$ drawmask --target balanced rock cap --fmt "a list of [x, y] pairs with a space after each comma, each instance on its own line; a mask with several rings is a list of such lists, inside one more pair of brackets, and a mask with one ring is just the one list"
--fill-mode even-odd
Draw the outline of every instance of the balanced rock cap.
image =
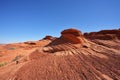
[[61, 39], [62, 37], [65, 41], [65, 39], [69, 42], [71, 42], [75, 44], [82, 44], [86, 43], [86, 41], [83, 35], [82, 36], [82, 32], [76, 29], [71, 28], [69, 29], [63, 30], [61, 33]]
[[76, 29], [72, 28], [64, 30], [61, 32], [62, 35], [67, 34], [72, 34], [76, 36], [81, 36], [82, 34], [82, 32]]

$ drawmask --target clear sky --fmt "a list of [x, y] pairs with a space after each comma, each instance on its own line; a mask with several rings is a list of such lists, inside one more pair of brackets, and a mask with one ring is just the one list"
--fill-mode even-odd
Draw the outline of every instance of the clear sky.
[[0, 43], [7, 43], [25, 41], [34, 40], [38, 40], [44, 37], [45, 35], [60, 36], [61, 29], [62, 30], [69, 28], [76, 28], [82, 31], [83, 32], [87, 32], [98, 31], [104, 29], [116, 29], [120, 28], [120, 0], [0, 0]]

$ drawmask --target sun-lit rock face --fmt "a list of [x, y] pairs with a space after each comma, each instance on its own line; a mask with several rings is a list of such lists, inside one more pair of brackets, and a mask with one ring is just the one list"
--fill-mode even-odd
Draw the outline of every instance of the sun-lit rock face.
[[[65, 51], [76, 48], [84, 48], [82, 47], [87, 48], [90, 46], [87, 40], [87, 38], [86, 40], [82, 34], [82, 32], [76, 29], [71, 28], [69, 29], [64, 30], [61, 32], [61, 36], [58, 38], [57, 38], [54, 40], [49, 44], [45, 47], [43, 49], [44, 53], [45, 52], [55, 53], [61, 51]], [[74, 47], [71, 47], [72, 46]]]
[[72, 28], [64, 30], [61, 32], [62, 35], [67, 34], [73, 34], [75, 36], [82, 36], [82, 32], [76, 29]]
[[86, 41], [82, 34], [82, 32], [76, 29], [70, 28], [72, 29], [67, 29], [62, 31], [61, 33], [61, 37], [60, 38], [66, 39], [66, 40], [71, 42], [72, 43], [76, 44], [80, 43], [81, 44], [86, 43]]

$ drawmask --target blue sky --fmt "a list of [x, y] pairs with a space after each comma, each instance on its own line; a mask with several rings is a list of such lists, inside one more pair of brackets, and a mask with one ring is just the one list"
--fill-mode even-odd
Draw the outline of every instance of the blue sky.
[[59, 38], [61, 30], [63, 30], [69, 28], [76, 28], [82, 31], [83, 32], [87, 32], [98, 31], [104, 29], [116, 29], [120, 28], [120, 0], [0, 0], [0, 43], [5, 43], [18, 42], [32, 40], [38, 40], [42, 38], [47, 35], [58, 36]]

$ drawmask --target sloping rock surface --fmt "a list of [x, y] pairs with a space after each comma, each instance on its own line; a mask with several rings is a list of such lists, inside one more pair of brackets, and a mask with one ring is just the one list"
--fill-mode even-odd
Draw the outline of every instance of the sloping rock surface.
[[[1, 71], [7, 70], [6, 72], [2, 72], [0, 75], [0, 79], [5, 80], [120, 80], [120, 49], [117, 49], [113, 47], [117, 47], [120, 45], [120, 41], [119, 39], [111, 40], [103, 40], [99, 39], [98, 38], [99, 42], [106, 43], [106, 44], [99, 44], [89, 39], [90, 40], [85, 39], [81, 32], [79, 30], [73, 29], [68, 29], [61, 32], [61, 37], [54, 40], [49, 44], [46, 46], [41, 47], [37, 48], [37, 50], [33, 52], [28, 56], [29, 58], [29, 60], [27, 62], [21, 63], [17, 65], [8, 65], [7, 67], [3, 67]], [[12, 71], [13, 69], [13, 73], [8, 72], [11, 71]], [[6, 75], [5, 78], [2, 74]], [[109, 46], [107, 43], [105, 42], [109, 42]], [[87, 44], [87, 46], [85, 45], [83, 44]], [[11, 66], [13, 67], [15, 68], [11, 68]], [[119, 33], [116, 34], [118, 34], [120, 35]]]

